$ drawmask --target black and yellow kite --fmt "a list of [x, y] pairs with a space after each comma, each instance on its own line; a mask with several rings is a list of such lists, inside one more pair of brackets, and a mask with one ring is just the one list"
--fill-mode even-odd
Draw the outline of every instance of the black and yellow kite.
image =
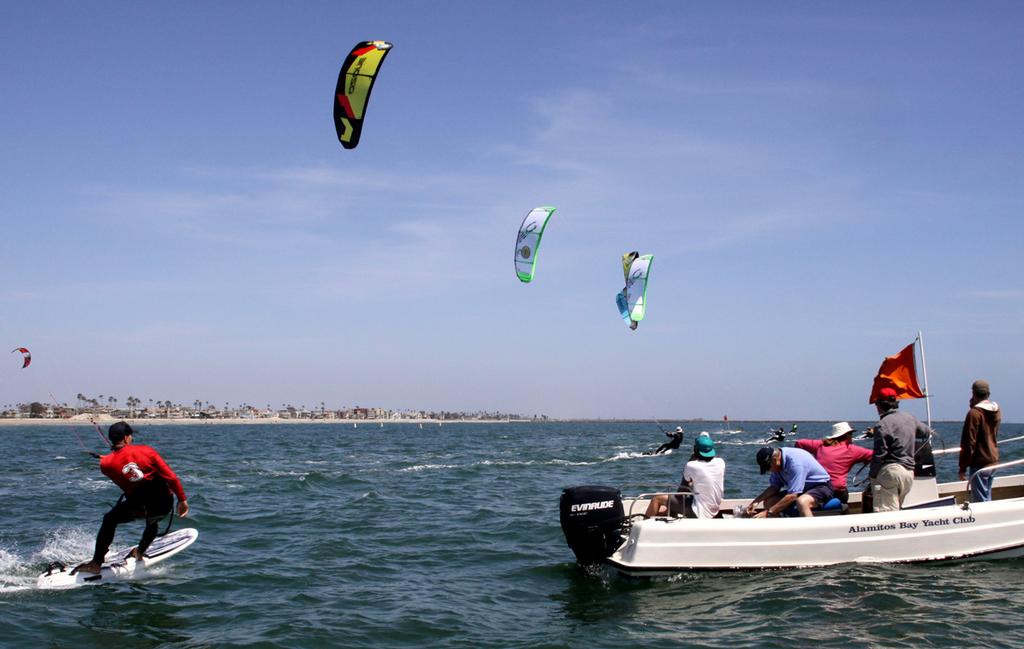
[[384, 41], [365, 41], [356, 45], [345, 59], [340, 71], [335, 94], [334, 107], [334, 120], [338, 138], [344, 148], [349, 149], [355, 148], [359, 141], [365, 112], [376, 76], [385, 58], [393, 45]]

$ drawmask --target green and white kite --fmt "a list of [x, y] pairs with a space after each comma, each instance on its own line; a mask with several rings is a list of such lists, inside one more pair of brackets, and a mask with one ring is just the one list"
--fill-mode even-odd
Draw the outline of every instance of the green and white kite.
[[537, 254], [543, 233], [549, 218], [555, 211], [556, 207], [537, 207], [530, 211], [525, 218], [519, 230], [515, 250], [515, 267], [518, 278], [524, 283], [528, 283], [534, 278]]
[[646, 295], [650, 266], [653, 260], [653, 255], [641, 255], [632, 261], [630, 265], [625, 290], [626, 305], [630, 319], [634, 322], [638, 322], [644, 319], [646, 308]]

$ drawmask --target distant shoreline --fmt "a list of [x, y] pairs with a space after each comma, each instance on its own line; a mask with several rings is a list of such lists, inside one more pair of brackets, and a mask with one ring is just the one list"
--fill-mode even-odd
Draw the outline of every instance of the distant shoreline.
[[[434, 425], [476, 423], [529, 423], [540, 420], [522, 419], [455, 419], [449, 420], [427, 419], [367, 419], [363, 420], [341, 419], [319, 419], [266, 417], [253, 419], [247, 418], [126, 418], [122, 420], [135, 427], [174, 425], [281, 425], [312, 424], [370, 426], [380, 427], [381, 424], [429, 424]], [[108, 416], [91, 419], [59, 418], [20, 418], [0, 419], [0, 427], [7, 426], [69, 425], [88, 426], [94, 424], [104, 427], [122, 419], [116, 419]]]
[[[266, 417], [262, 418], [126, 418], [122, 420], [136, 427], [175, 425], [200, 426], [209, 425], [281, 425], [310, 424], [367, 426], [378, 426], [392, 424], [425, 424], [434, 425], [457, 424], [535, 423], [600, 423], [623, 424], [658, 424], [656, 420], [634, 419], [609, 419], [575, 418], [561, 419], [549, 418], [545, 420], [535, 419], [376, 419], [322, 419]], [[93, 421], [87, 418], [2, 418], [0, 422], [0, 427], [8, 426], [91, 425]], [[704, 427], [718, 423], [705, 420], [674, 420], [671, 425], [681, 424], [687, 427]], [[97, 425], [107, 426], [121, 419], [100, 415], [94, 420]], [[792, 420], [758, 420], [744, 421], [736, 420], [736, 424], [753, 424], [776, 423]], [[830, 420], [808, 420], [796, 422], [802, 424], [830, 423]], [[961, 423], [957, 420], [933, 420], [933, 424]], [[854, 423], [871, 420], [850, 420]], [[662, 427], [668, 426], [662, 421]]]

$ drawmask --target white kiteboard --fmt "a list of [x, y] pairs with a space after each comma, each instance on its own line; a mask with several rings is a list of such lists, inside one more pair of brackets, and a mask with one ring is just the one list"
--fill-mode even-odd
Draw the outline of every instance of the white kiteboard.
[[199, 532], [193, 528], [184, 528], [156, 538], [148, 548], [141, 563], [129, 555], [135, 546], [127, 549], [108, 559], [103, 563], [100, 573], [79, 572], [71, 574], [72, 567], [67, 566], [60, 562], [51, 563], [46, 572], [38, 576], [37, 587], [43, 589], [71, 588], [87, 584], [136, 579], [144, 575], [148, 568], [180, 552], [196, 541]]

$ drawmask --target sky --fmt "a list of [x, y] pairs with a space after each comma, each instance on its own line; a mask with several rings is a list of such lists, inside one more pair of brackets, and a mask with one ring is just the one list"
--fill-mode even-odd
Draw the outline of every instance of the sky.
[[[7, 3], [0, 17], [0, 340], [34, 353], [28, 370], [11, 353], [0, 369], [0, 404], [103, 395], [159, 400], [516, 412], [554, 417], [867, 420], [876, 414], [866, 400], [879, 363], [923, 333], [933, 417], [962, 419], [973, 379], [987, 378], [1007, 421], [1024, 421], [1024, 280], [1019, 249], [1024, 241], [1024, 5], [1015, 2], [643, 3], [627, 13], [618, 2], [333, 2]], [[380, 39], [395, 44], [378, 75], [357, 149], [345, 151], [336, 139], [331, 104], [340, 64], [356, 42]], [[614, 296], [622, 287], [621, 253], [653, 254], [646, 318], [631, 332], [618, 317]], [[534, 282], [519, 283], [512, 266], [516, 232], [527, 211], [540, 204], [558, 207], [543, 236]]]

